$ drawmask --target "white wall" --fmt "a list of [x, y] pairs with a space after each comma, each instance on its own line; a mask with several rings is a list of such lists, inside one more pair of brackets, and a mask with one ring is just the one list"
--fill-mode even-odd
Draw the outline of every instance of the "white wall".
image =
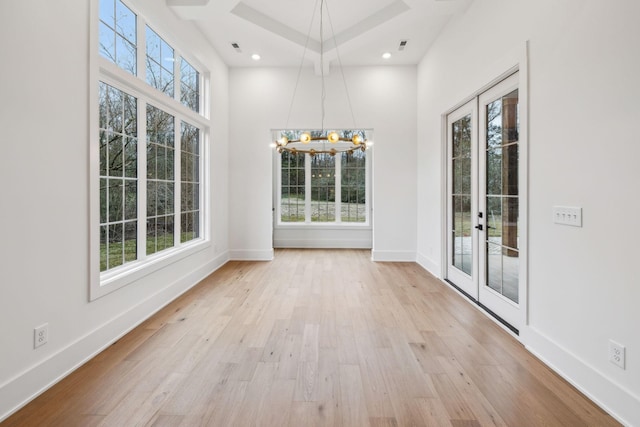
[[[326, 107], [325, 128], [373, 128], [375, 143], [370, 153], [373, 157], [373, 258], [379, 260], [415, 260], [416, 234], [416, 67], [356, 67], [344, 69], [347, 84], [357, 124], [352, 122], [340, 70], [333, 70], [326, 78]], [[296, 80], [297, 69], [273, 68], [247, 69], [241, 68], [230, 71], [230, 229], [232, 257], [239, 259], [270, 259], [272, 255], [272, 166], [271, 129], [284, 128], [321, 128], [320, 92], [321, 81], [311, 68], [302, 70], [302, 76], [296, 93], [293, 112], [287, 126], [287, 116]]]
[[[157, 29], [170, 28], [172, 38], [180, 42], [180, 48], [190, 50], [211, 72], [213, 146], [210, 203], [213, 243], [209, 248], [90, 303], [88, 299], [89, 201], [88, 174], [88, 141], [90, 132], [98, 132], [88, 126], [89, 96], [89, 27], [90, 3], [73, 0], [46, 1], [27, 0], [0, 2], [0, 42], [2, 46], [2, 66], [0, 70], [0, 147], [0, 332], [0, 420], [9, 413], [174, 298], [228, 259], [227, 209], [228, 69], [187, 22], [178, 21], [162, 2], [139, 0], [135, 2]], [[49, 343], [33, 350], [33, 328], [45, 322], [49, 324]]]
[[[592, 0], [548, 0], [536, 1], [476, 0], [465, 16], [452, 23], [420, 64], [418, 74], [418, 219], [418, 260], [436, 275], [441, 275], [442, 242], [441, 213], [441, 115], [516, 63], [527, 39], [530, 43], [529, 80], [529, 323], [521, 332], [521, 340], [531, 350], [621, 420], [631, 425], [640, 425], [640, 312], [640, 286], [636, 264], [640, 258], [640, 234], [634, 220], [640, 206], [637, 190], [640, 182], [640, 143], [636, 129], [640, 119], [640, 50], [640, 3], [634, 0], [607, 2]], [[551, 222], [553, 205], [582, 206], [583, 228], [556, 225]], [[627, 347], [627, 366], [625, 371], [608, 362], [608, 339], [614, 339]]]

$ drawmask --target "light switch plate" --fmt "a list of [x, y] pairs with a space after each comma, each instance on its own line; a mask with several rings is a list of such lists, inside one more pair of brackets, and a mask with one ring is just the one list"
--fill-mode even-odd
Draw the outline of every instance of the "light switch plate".
[[582, 207], [553, 206], [553, 222], [557, 224], [567, 225], [572, 226], [578, 227], [582, 227]]

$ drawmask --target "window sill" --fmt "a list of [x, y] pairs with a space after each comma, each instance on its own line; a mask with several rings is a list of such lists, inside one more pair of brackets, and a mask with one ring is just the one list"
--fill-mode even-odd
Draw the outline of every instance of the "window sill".
[[295, 223], [279, 223], [274, 226], [275, 229], [298, 229], [303, 228], [309, 230], [366, 230], [371, 229], [371, 223], [315, 223], [297, 222]]
[[92, 284], [90, 291], [90, 302], [114, 291], [185, 258], [208, 248], [212, 245], [209, 240], [200, 239], [199, 240], [182, 245], [178, 248], [174, 248], [163, 251], [153, 255], [140, 262], [132, 262], [131, 265], [126, 265], [112, 272], [104, 273], [100, 274], [99, 280], [99, 284]]

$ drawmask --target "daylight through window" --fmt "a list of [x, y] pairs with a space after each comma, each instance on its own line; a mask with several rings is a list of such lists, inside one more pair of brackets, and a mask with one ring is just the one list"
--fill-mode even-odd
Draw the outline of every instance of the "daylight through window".
[[[100, 0], [98, 50], [102, 59], [99, 68], [99, 166], [99, 236], [100, 272], [125, 271], [128, 265], [143, 264], [157, 254], [179, 249], [191, 242], [202, 238], [203, 211], [202, 207], [203, 189], [201, 175], [203, 168], [203, 121], [199, 116], [201, 97], [201, 74], [139, 16], [120, 0]], [[144, 63], [137, 63], [138, 49], [143, 49]], [[125, 72], [114, 71], [112, 63]]]
[[[367, 183], [368, 165], [366, 151], [355, 150], [336, 154], [324, 153], [308, 154], [283, 151], [279, 156], [279, 179], [280, 190], [278, 207], [280, 224], [307, 223], [312, 224], [328, 223], [335, 224], [346, 223], [354, 225], [368, 223], [368, 204]], [[308, 148], [323, 151], [332, 148], [326, 142], [310, 142]], [[279, 134], [285, 135], [291, 140], [296, 139], [301, 131], [293, 130], [275, 131]], [[365, 131], [359, 130], [343, 130], [337, 132], [350, 139], [356, 131], [364, 135]], [[313, 137], [327, 135], [328, 131], [312, 131]]]

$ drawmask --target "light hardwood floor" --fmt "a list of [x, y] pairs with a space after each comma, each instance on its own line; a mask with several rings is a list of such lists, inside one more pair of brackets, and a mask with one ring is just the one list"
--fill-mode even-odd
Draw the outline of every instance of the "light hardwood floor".
[[277, 250], [273, 262], [230, 262], [4, 422], [2, 426], [200, 426], [580, 426], [620, 425], [531, 355], [517, 341], [445, 285], [413, 263], [372, 263], [369, 250]]

